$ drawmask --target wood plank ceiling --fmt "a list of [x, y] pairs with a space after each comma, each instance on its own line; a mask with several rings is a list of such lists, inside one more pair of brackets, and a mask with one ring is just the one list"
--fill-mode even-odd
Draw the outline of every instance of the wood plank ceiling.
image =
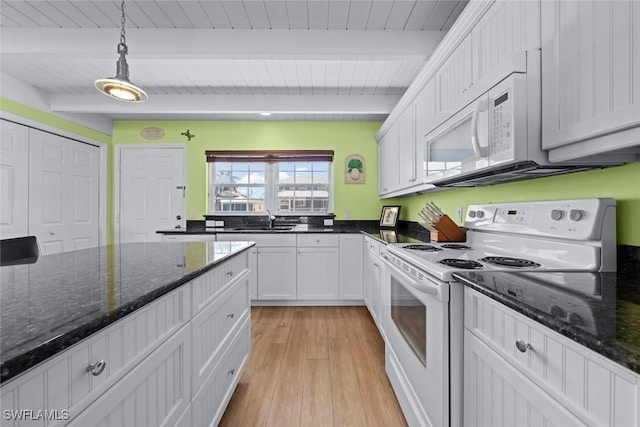
[[[92, 85], [95, 78], [115, 76], [116, 46], [119, 41], [120, 2], [108, 0], [4, 0], [0, 2], [1, 71], [44, 91], [49, 98], [52, 112], [103, 114], [114, 119], [151, 120], [384, 120], [466, 5], [468, 0], [148, 0], [125, 1], [128, 60], [131, 80], [148, 91], [149, 99], [145, 104], [132, 105], [116, 101], [99, 94]], [[259, 112], [272, 112], [270, 117], [261, 116]]]

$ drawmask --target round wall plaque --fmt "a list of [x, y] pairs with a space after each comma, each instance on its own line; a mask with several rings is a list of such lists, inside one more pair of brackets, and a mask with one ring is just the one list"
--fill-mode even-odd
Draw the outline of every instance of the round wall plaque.
[[162, 128], [154, 127], [148, 127], [143, 129], [140, 133], [143, 138], [149, 140], [157, 140], [162, 138], [165, 136], [165, 132]]

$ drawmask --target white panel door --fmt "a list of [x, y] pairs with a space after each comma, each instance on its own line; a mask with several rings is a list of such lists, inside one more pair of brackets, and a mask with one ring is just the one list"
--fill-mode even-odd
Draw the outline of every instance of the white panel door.
[[338, 248], [332, 247], [304, 247], [298, 248], [297, 265], [297, 299], [339, 299], [339, 275], [338, 271], [339, 259], [339, 255]]
[[185, 183], [184, 148], [152, 148], [122, 147], [120, 153], [119, 187], [120, 192], [119, 205], [119, 233], [120, 243], [161, 241], [161, 235], [156, 233], [157, 230], [164, 230], [182, 228], [184, 223]]
[[28, 170], [29, 143], [28, 127], [4, 120], [0, 120], [0, 237], [4, 239], [28, 235]]
[[49, 254], [92, 247], [99, 245], [99, 147], [74, 141], [52, 134], [34, 129], [29, 129], [29, 233], [38, 237], [42, 254]]
[[292, 247], [260, 247], [258, 250], [258, 300], [293, 300], [297, 299], [296, 286], [296, 248]]

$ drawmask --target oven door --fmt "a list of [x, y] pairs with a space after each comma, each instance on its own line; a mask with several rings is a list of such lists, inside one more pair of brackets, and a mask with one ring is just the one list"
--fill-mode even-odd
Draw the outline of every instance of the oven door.
[[383, 258], [387, 272], [383, 302], [388, 346], [397, 362], [397, 372], [393, 372], [403, 384], [403, 388], [413, 395], [409, 397], [409, 401], [414, 401], [420, 406], [420, 410], [414, 411], [420, 425], [444, 426], [449, 425], [449, 312], [449, 306], [446, 298], [440, 298], [443, 294], [448, 296], [448, 292], [442, 292], [442, 286], [447, 287], [449, 283], [420, 282]]

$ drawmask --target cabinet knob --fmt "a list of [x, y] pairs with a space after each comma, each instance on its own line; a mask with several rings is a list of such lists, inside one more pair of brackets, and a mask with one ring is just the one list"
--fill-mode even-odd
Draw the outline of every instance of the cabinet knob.
[[234, 318], [234, 314], [233, 312], [228, 314], [227, 313], [227, 318], [233, 319]]
[[374, 267], [379, 268], [379, 264], [374, 262], [374, 264], [373, 262]]
[[55, 232], [49, 232], [50, 235], [53, 236], [55, 235]]
[[530, 343], [525, 343], [525, 342], [521, 340], [517, 340], [515, 344], [517, 348], [520, 352], [524, 353], [528, 350], [526, 349], [533, 349], [533, 348]]
[[229, 276], [233, 276], [233, 271], [228, 271], [227, 274]]
[[235, 369], [233, 368], [229, 370], [228, 369], [228, 374], [230, 375], [234, 375], [235, 373]]
[[106, 366], [106, 363], [103, 359], [99, 361], [91, 364], [86, 367], [86, 372], [90, 372], [94, 376], [99, 376], [104, 370]]

